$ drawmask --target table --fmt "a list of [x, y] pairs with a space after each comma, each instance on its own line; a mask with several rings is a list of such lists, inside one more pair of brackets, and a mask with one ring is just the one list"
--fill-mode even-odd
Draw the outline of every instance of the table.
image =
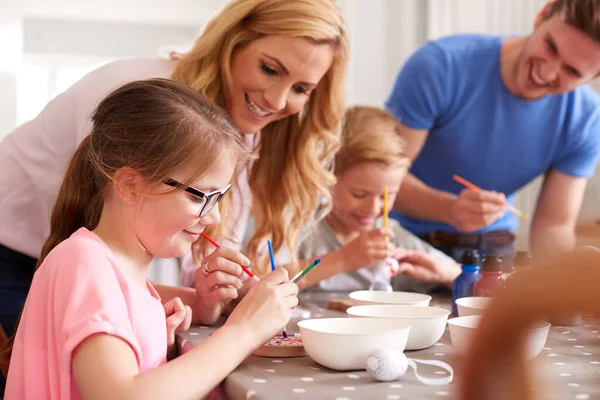
[[[456, 377], [451, 384], [440, 386], [427, 386], [420, 383], [410, 368], [399, 380], [390, 382], [377, 382], [365, 371], [338, 372], [321, 366], [308, 357], [275, 359], [251, 356], [225, 379], [221, 388], [229, 399], [236, 400], [330, 399], [335, 400], [380, 399], [451, 399], [456, 391]], [[566, 327], [552, 326], [544, 349], [535, 361], [542, 370], [548, 382], [543, 388], [544, 398], [585, 400], [590, 399], [600, 399], [600, 339], [600, 318], [584, 319], [583, 325]], [[347, 297], [346, 293], [302, 293], [299, 306], [288, 326], [288, 332], [298, 332], [297, 322], [303, 318], [344, 317], [345, 313], [326, 309], [329, 299], [336, 296]], [[460, 359], [454, 352], [447, 329], [440, 341], [428, 349], [404, 352], [409, 358], [439, 360], [447, 362], [454, 367], [456, 373], [460, 373], [458, 366]], [[214, 331], [214, 327], [196, 326], [177, 335], [177, 342], [180, 353], [188, 351]], [[419, 364], [419, 374], [430, 377], [439, 377], [447, 374], [443, 370]], [[450, 309], [450, 299], [446, 297], [434, 297], [430, 305]]]

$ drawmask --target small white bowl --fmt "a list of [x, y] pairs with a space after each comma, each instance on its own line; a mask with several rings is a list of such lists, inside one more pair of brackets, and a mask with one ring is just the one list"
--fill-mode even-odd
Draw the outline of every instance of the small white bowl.
[[[476, 334], [476, 330], [481, 320], [482, 316], [465, 316], [449, 319], [448, 323], [451, 340], [458, 353], [464, 354], [472, 342], [473, 334]], [[537, 321], [528, 331], [528, 335], [526, 347], [526, 355], [527, 359], [531, 360], [538, 356], [545, 345], [549, 330], [551, 324], [545, 321]]]
[[456, 300], [456, 303], [459, 317], [465, 316], [478, 315], [482, 315], [489, 306], [493, 298], [491, 297], [464, 297]]
[[403, 305], [428, 306], [432, 298], [431, 296], [424, 294], [410, 292], [394, 291], [395, 292], [377, 291], [362, 290], [351, 292], [348, 296], [352, 299], [354, 305], [364, 305], [387, 304]]
[[382, 348], [393, 348], [403, 352], [405, 349], [411, 326], [401, 320], [373, 318], [321, 318], [305, 320], [298, 322], [304, 348], [312, 359], [323, 366], [336, 370], [356, 370], [365, 369], [368, 356], [372, 351]]
[[450, 311], [437, 307], [410, 306], [402, 305], [363, 305], [351, 307], [347, 310], [347, 314], [351, 317], [359, 317], [386, 318], [400, 320], [410, 325], [411, 328], [406, 347], [406, 350], [417, 350], [429, 347], [439, 341], [443, 334]]

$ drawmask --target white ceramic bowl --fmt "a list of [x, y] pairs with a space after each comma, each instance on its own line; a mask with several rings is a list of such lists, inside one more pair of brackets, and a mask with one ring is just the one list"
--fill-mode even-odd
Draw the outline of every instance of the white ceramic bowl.
[[312, 359], [323, 366], [336, 370], [355, 370], [366, 369], [366, 359], [372, 351], [382, 348], [393, 348], [404, 352], [411, 327], [406, 323], [400, 320], [375, 318], [321, 318], [305, 320], [298, 322], [304, 348]]
[[478, 315], [482, 315], [489, 306], [492, 300], [492, 297], [464, 297], [456, 300], [457, 310], [458, 308], [458, 314], [460, 317], [465, 316]]
[[355, 305], [364, 305], [387, 304], [405, 305], [428, 306], [432, 298], [431, 296], [424, 294], [408, 292], [394, 291], [395, 292], [377, 291], [361, 290], [352, 292], [348, 295]]
[[350, 317], [358, 317], [387, 318], [400, 320], [412, 326], [411, 328], [406, 347], [406, 350], [417, 350], [429, 347], [439, 341], [443, 334], [450, 311], [437, 307], [410, 306], [400, 305], [364, 305], [351, 307], [346, 311]]
[[[472, 341], [472, 336], [476, 331], [482, 316], [465, 316], [449, 319], [448, 323], [451, 340], [458, 353], [464, 354], [468, 348]], [[551, 324], [545, 321], [536, 322], [529, 330], [526, 347], [526, 353], [529, 360], [533, 359], [539, 355], [545, 345], [549, 330]]]

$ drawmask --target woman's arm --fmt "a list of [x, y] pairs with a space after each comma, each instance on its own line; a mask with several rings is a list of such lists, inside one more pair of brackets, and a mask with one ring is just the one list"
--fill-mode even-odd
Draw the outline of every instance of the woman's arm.
[[223, 313], [230, 302], [240, 296], [238, 292], [243, 286], [245, 276], [240, 265], [250, 265], [250, 260], [237, 250], [222, 246], [211, 253], [203, 259], [202, 264], [206, 263], [209, 273], [205, 274], [201, 269], [194, 270], [194, 288], [179, 287], [156, 285], [156, 289], [162, 299], [169, 299], [175, 297], [179, 297], [185, 305], [189, 305], [192, 309], [192, 322], [196, 324], [204, 324], [209, 325], [214, 324]]

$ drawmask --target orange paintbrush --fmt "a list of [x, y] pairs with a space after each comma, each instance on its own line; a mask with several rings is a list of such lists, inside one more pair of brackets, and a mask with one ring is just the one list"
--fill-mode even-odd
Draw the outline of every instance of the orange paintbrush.
[[[477, 192], [482, 192], [480, 191], [484, 190], [474, 184], [461, 177], [457, 175], [453, 175], [453, 179], [468, 188], [473, 190]], [[519, 217], [523, 218], [524, 220], [528, 220], [528, 215], [521, 211], [515, 207], [507, 203], [506, 204], [509, 210]]]

